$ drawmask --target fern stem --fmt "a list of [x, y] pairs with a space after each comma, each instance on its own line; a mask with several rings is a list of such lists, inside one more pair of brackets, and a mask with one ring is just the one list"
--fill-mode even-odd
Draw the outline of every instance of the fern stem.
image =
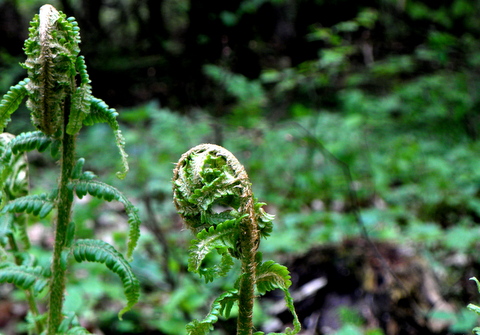
[[239, 314], [237, 322], [237, 335], [251, 335], [253, 330], [253, 309], [255, 296], [254, 294], [256, 275], [256, 255], [258, 246], [259, 236], [258, 228], [254, 212], [253, 196], [249, 193], [249, 199], [246, 205], [246, 210], [249, 215], [241, 222], [241, 232], [240, 245], [242, 256], [242, 275], [239, 290], [239, 298], [238, 302], [239, 308]]
[[61, 174], [59, 183], [58, 206], [56, 221], [55, 237], [53, 257], [51, 269], [52, 269], [52, 279], [50, 284], [50, 288], [47, 335], [55, 335], [62, 320], [62, 309], [64, 297], [66, 276], [66, 265], [62, 263], [62, 253], [66, 244], [67, 229], [71, 218], [71, 212], [73, 200], [73, 193], [67, 188], [75, 163], [75, 136], [67, 134], [64, 127], [62, 142], [61, 159]]

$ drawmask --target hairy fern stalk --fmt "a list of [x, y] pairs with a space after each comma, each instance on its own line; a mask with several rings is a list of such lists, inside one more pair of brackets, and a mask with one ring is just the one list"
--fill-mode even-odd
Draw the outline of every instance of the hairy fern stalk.
[[[26, 98], [32, 121], [37, 130], [16, 136], [2, 134], [0, 145], [0, 257], [6, 260], [0, 264], [0, 283], [10, 282], [25, 291], [30, 308], [29, 319], [34, 333], [51, 335], [60, 334], [89, 334], [86, 330], [79, 326], [73, 317], [66, 317], [63, 309], [68, 259], [72, 257], [79, 262], [86, 261], [103, 263], [109, 269], [118, 275], [122, 281], [128, 304], [119, 313], [119, 318], [139, 300], [139, 284], [128, 262], [138, 241], [140, 220], [136, 209], [122, 193], [113, 187], [95, 179], [94, 173], [83, 171], [84, 160], [76, 158], [75, 149], [76, 137], [82, 126], [103, 122], [108, 123], [114, 132], [122, 163], [122, 170], [116, 174], [120, 178], [124, 178], [128, 170], [127, 155], [124, 149], [124, 140], [116, 119], [117, 113], [101, 100], [92, 96], [90, 81], [83, 56], [79, 55], [80, 34], [75, 18], [69, 18], [50, 5], [44, 5], [31, 21], [28, 38], [25, 42], [24, 49], [27, 59], [23, 65], [29, 76], [11, 88], [0, 102], [0, 129], [2, 133], [10, 119], [11, 115]], [[72, 220], [73, 200], [75, 195], [80, 198], [87, 194], [109, 201], [116, 200], [124, 204], [128, 216], [129, 230], [129, 239], [125, 255], [104, 241], [91, 239], [87, 240], [75, 239], [75, 224]], [[32, 195], [28, 194], [25, 153], [32, 150], [45, 151], [50, 147], [53, 158], [60, 161], [60, 174], [57, 186], [50, 192]], [[29, 241], [24, 218], [26, 214], [46, 218], [54, 209], [53, 220], [55, 228], [55, 238], [51, 268], [47, 269], [40, 267], [29, 253]], [[40, 314], [35, 297], [48, 286], [48, 309], [46, 315]], [[9, 253], [13, 255], [13, 262], [9, 262]]]
[[[233, 288], [215, 300], [208, 315], [202, 321], [194, 320], [186, 326], [189, 335], [202, 335], [210, 333], [219, 316], [228, 317], [235, 303], [238, 305], [237, 335], [252, 335], [254, 328], [252, 318], [254, 299], [257, 294], [261, 295], [270, 290], [279, 289], [285, 293], [286, 304], [293, 316], [293, 329], [287, 328], [284, 334], [297, 334], [300, 330], [300, 324], [294, 309], [293, 302], [288, 290], [291, 284], [288, 269], [272, 261], [263, 261], [261, 254], [258, 250], [261, 238], [270, 236], [273, 226], [273, 216], [266, 213], [262, 208], [264, 204], [257, 202], [253, 195], [250, 181], [244, 168], [232, 153], [222, 147], [212, 144], [201, 144], [183, 154], [175, 167], [173, 180], [174, 202], [187, 227], [195, 234], [196, 238], [192, 240], [189, 252], [189, 270], [203, 276], [206, 282], [212, 281], [216, 278], [226, 275], [234, 264], [234, 258], [241, 262], [241, 273]], [[204, 264], [205, 257], [215, 250], [221, 257], [219, 264], [208, 266]], [[255, 335], [264, 334], [257, 331]]]

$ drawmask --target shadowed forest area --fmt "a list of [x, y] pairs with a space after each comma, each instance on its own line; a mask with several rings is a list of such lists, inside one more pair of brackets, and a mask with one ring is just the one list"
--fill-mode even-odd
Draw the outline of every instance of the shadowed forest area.
[[[61, 0], [49, 3], [77, 20], [81, 35], [81, 54], [85, 56], [94, 94], [118, 110], [131, 170], [123, 182], [111, 176], [118, 166], [115, 146], [98, 149], [99, 142], [112, 142], [113, 135], [102, 124], [82, 131], [78, 138], [78, 155], [86, 158], [86, 168], [119, 188], [139, 209], [143, 232], [131, 266], [141, 283], [140, 302], [119, 321], [117, 316], [123, 291], [118, 278], [95, 264], [76, 264], [70, 272], [64, 310], [78, 312], [82, 326], [97, 335], [126, 334], [182, 335], [186, 324], [195, 318], [202, 318], [216, 293], [233, 284], [231, 276], [207, 284], [186, 270], [190, 236], [174, 209], [171, 184], [173, 165], [186, 150], [200, 143], [218, 143], [234, 153], [249, 172], [256, 198], [267, 203], [267, 212], [275, 214], [274, 229], [268, 240], [262, 241], [261, 252], [289, 267], [292, 277], [291, 291], [302, 326], [301, 334], [422, 335], [468, 334], [479, 324], [476, 314], [465, 307], [470, 303], [480, 303], [480, 295], [471, 277], [480, 277], [480, 0], [235, 0], [225, 1], [161, 0]], [[28, 35], [28, 23], [44, 1], [0, 0], [0, 93], [27, 76], [19, 63], [24, 61], [23, 44]], [[125, 243], [127, 219], [122, 204], [104, 203], [88, 196], [78, 200], [74, 217], [79, 237], [108, 237], [113, 245]], [[0, 285], [0, 334], [28, 334], [23, 294], [7, 283]], [[258, 302], [254, 322], [259, 331], [280, 332], [293, 320], [274, 290]], [[39, 263], [48, 264], [52, 240], [51, 218], [31, 217], [27, 229]], [[53, 186], [57, 165], [35, 152], [29, 153], [31, 190], [36, 193]], [[14, 135], [31, 129], [29, 111], [23, 105], [6, 130]], [[235, 323], [230, 319], [221, 319], [212, 334], [223, 335], [234, 334]]]

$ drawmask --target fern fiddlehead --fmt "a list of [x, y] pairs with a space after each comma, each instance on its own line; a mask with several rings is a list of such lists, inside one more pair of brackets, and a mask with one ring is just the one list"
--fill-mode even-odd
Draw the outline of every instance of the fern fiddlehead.
[[[82, 172], [83, 160], [79, 159], [80, 164], [76, 164], [75, 151], [76, 137], [82, 126], [106, 121], [114, 132], [116, 144], [120, 152], [122, 164], [122, 170], [116, 174], [120, 178], [124, 178], [128, 170], [127, 154], [124, 149], [125, 142], [116, 119], [118, 114], [101, 100], [92, 96], [90, 82], [84, 58], [79, 55], [80, 34], [78, 25], [74, 18], [70, 18], [50, 5], [44, 5], [30, 23], [29, 36], [25, 42], [24, 49], [27, 59], [22, 65], [27, 71], [29, 77], [9, 89], [0, 102], [0, 133], [7, 126], [11, 115], [26, 97], [27, 106], [31, 111], [32, 124], [39, 130], [19, 135], [0, 151], [0, 186], [4, 186], [14, 169], [1, 167], [17, 154], [36, 149], [43, 153], [50, 145], [53, 158], [59, 157], [60, 165], [60, 176], [57, 187], [49, 194], [27, 195], [14, 199], [7, 199], [4, 195], [0, 200], [0, 214], [25, 213], [45, 217], [55, 208], [55, 239], [49, 284], [48, 306], [47, 335], [54, 335], [68, 328], [62, 321], [64, 317], [62, 310], [66, 277], [66, 257], [73, 253], [76, 260], [100, 262], [119, 275], [123, 282], [128, 301], [127, 306], [119, 313], [119, 317], [133, 306], [138, 299], [139, 286], [128, 263], [121, 254], [105, 242], [96, 240], [84, 240], [82, 244], [74, 243], [75, 223], [71, 221], [74, 193], [80, 197], [88, 193], [106, 200], [118, 200], [124, 204], [128, 213], [130, 229], [127, 250], [127, 259], [131, 258], [139, 236], [140, 219], [135, 208], [121, 193], [109, 185], [92, 180], [94, 175], [88, 172]], [[0, 269], [0, 282], [12, 282], [21, 288], [34, 270], [26, 266], [22, 271], [7, 269]], [[9, 190], [4, 189], [2, 194]]]
[[[288, 269], [271, 261], [263, 263], [258, 249], [261, 237], [267, 237], [272, 230], [272, 217], [261, 208], [265, 204], [257, 202], [253, 195], [251, 184], [245, 169], [233, 154], [224, 148], [214, 144], [201, 144], [183, 154], [175, 167], [173, 180], [174, 202], [178, 212], [184, 220], [187, 226], [197, 237], [192, 241], [189, 253], [189, 270], [204, 276], [207, 282], [226, 274], [233, 264], [232, 257], [241, 261], [242, 273], [237, 282], [235, 290], [227, 292], [228, 299], [217, 299], [210, 314], [201, 322], [196, 320], [187, 326], [188, 333], [193, 335], [208, 334], [219, 313], [228, 316], [234, 300], [238, 303], [237, 335], [251, 335], [253, 331], [252, 314], [255, 294], [255, 290], [262, 294], [271, 289], [280, 288], [285, 292], [288, 307], [294, 316], [294, 330], [287, 329], [287, 334], [297, 334], [300, 328], [288, 290], [290, 283]], [[205, 267], [202, 262], [211, 251], [216, 251], [222, 256], [220, 264], [212, 267]]]
[[40, 8], [40, 13], [32, 20], [28, 38], [24, 48], [27, 59], [23, 65], [27, 69], [29, 81], [26, 86], [28, 93], [27, 107], [32, 111], [32, 121], [37, 128], [46, 134], [51, 136], [60, 130], [64, 118], [63, 107], [66, 98], [72, 94], [75, 86], [75, 66], [77, 57], [80, 50], [78, 46], [80, 40], [77, 23], [73, 19], [68, 20], [65, 14], [60, 14], [52, 5], [45, 5]]

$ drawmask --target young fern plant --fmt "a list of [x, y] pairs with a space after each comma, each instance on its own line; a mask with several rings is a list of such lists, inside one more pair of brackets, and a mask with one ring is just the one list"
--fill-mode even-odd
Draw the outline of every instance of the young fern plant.
[[[75, 151], [76, 138], [82, 126], [103, 122], [107, 122], [114, 132], [122, 163], [122, 170], [116, 174], [120, 178], [124, 178], [128, 170], [127, 155], [124, 149], [124, 139], [119, 129], [115, 110], [108, 107], [103, 101], [92, 96], [90, 82], [83, 56], [79, 55], [80, 34], [75, 18], [69, 18], [50, 5], [44, 5], [31, 21], [28, 38], [25, 42], [24, 50], [27, 58], [23, 66], [28, 71], [28, 77], [10, 89], [0, 102], [0, 134], [10, 120], [10, 116], [26, 98], [36, 131], [21, 134], [15, 137], [3, 134], [0, 143], [0, 253], [4, 259], [0, 266], [0, 283], [9, 282], [26, 291], [34, 333], [51, 335], [60, 334], [88, 334], [86, 330], [77, 325], [73, 316], [66, 317], [63, 309], [68, 261], [72, 258], [79, 262], [87, 261], [103, 263], [106, 267], [118, 275], [122, 281], [127, 301], [126, 305], [119, 313], [119, 318], [139, 300], [139, 284], [127, 260], [131, 260], [133, 252], [138, 240], [140, 220], [136, 208], [118, 189], [95, 179], [95, 174], [83, 170], [84, 158], [77, 159]], [[128, 215], [129, 233], [125, 255], [106, 242], [100, 240], [75, 238], [75, 224], [72, 220], [73, 199], [76, 194], [80, 199], [87, 194], [108, 201], [117, 200], [123, 204]], [[50, 147], [52, 158], [59, 160], [60, 172], [57, 185], [49, 192], [41, 194], [27, 194], [26, 168], [25, 153], [32, 150], [45, 151]], [[44, 218], [52, 212], [55, 235], [51, 267], [47, 269], [39, 267], [29, 252], [29, 243], [24, 217], [28, 214]], [[35, 301], [37, 294], [48, 287], [47, 315], [40, 314]], [[8, 259], [9, 254], [13, 257], [13, 262]]]
[[[291, 284], [289, 272], [287, 268], [270, 260], [262, 261], [262, 255], [258, 250], [261, 238], [267, 238], [273, 229], [272, 216], [266, 213], [262, 207], [264, 203], [257, 202], [253, 195], [250, 181], [244, 168], [232, 153], [220, 146], [211, 144], [201, 144], [191, 149], [182, 155], [174, 170], [173, 184], [174, 202], [178, 211], [187, 226], [197, 237], [190, 242], [188, 270], [203, 276], [207, 283], [227, 274], [234, 264], [234, 258], [241, 262], [241, 273], [232, 288], [222, 294], [214, 301], [208, 314], [202, 321], [194, 320], [186, 326], [188, 335], [203, 335], [209, 333], [220, 316], [228, 317], [235, 303], [238, 305], [237, 335], [260, 335], [264, 332], [254, 332], [254, 328], [252, 316], [255, 297], [274, 289], [279, 289], [284, 292], [286, 304], [293, 316], [293, 329], [287, 328], [284, 334], [297, 334], [300, 330], [300, 323], [295, 312], [292, 299], [288, 290]], [[214, 251], [220, 255], [221, 259], [217, 265], [207, 266], [204, 261], [206, 256]]]

